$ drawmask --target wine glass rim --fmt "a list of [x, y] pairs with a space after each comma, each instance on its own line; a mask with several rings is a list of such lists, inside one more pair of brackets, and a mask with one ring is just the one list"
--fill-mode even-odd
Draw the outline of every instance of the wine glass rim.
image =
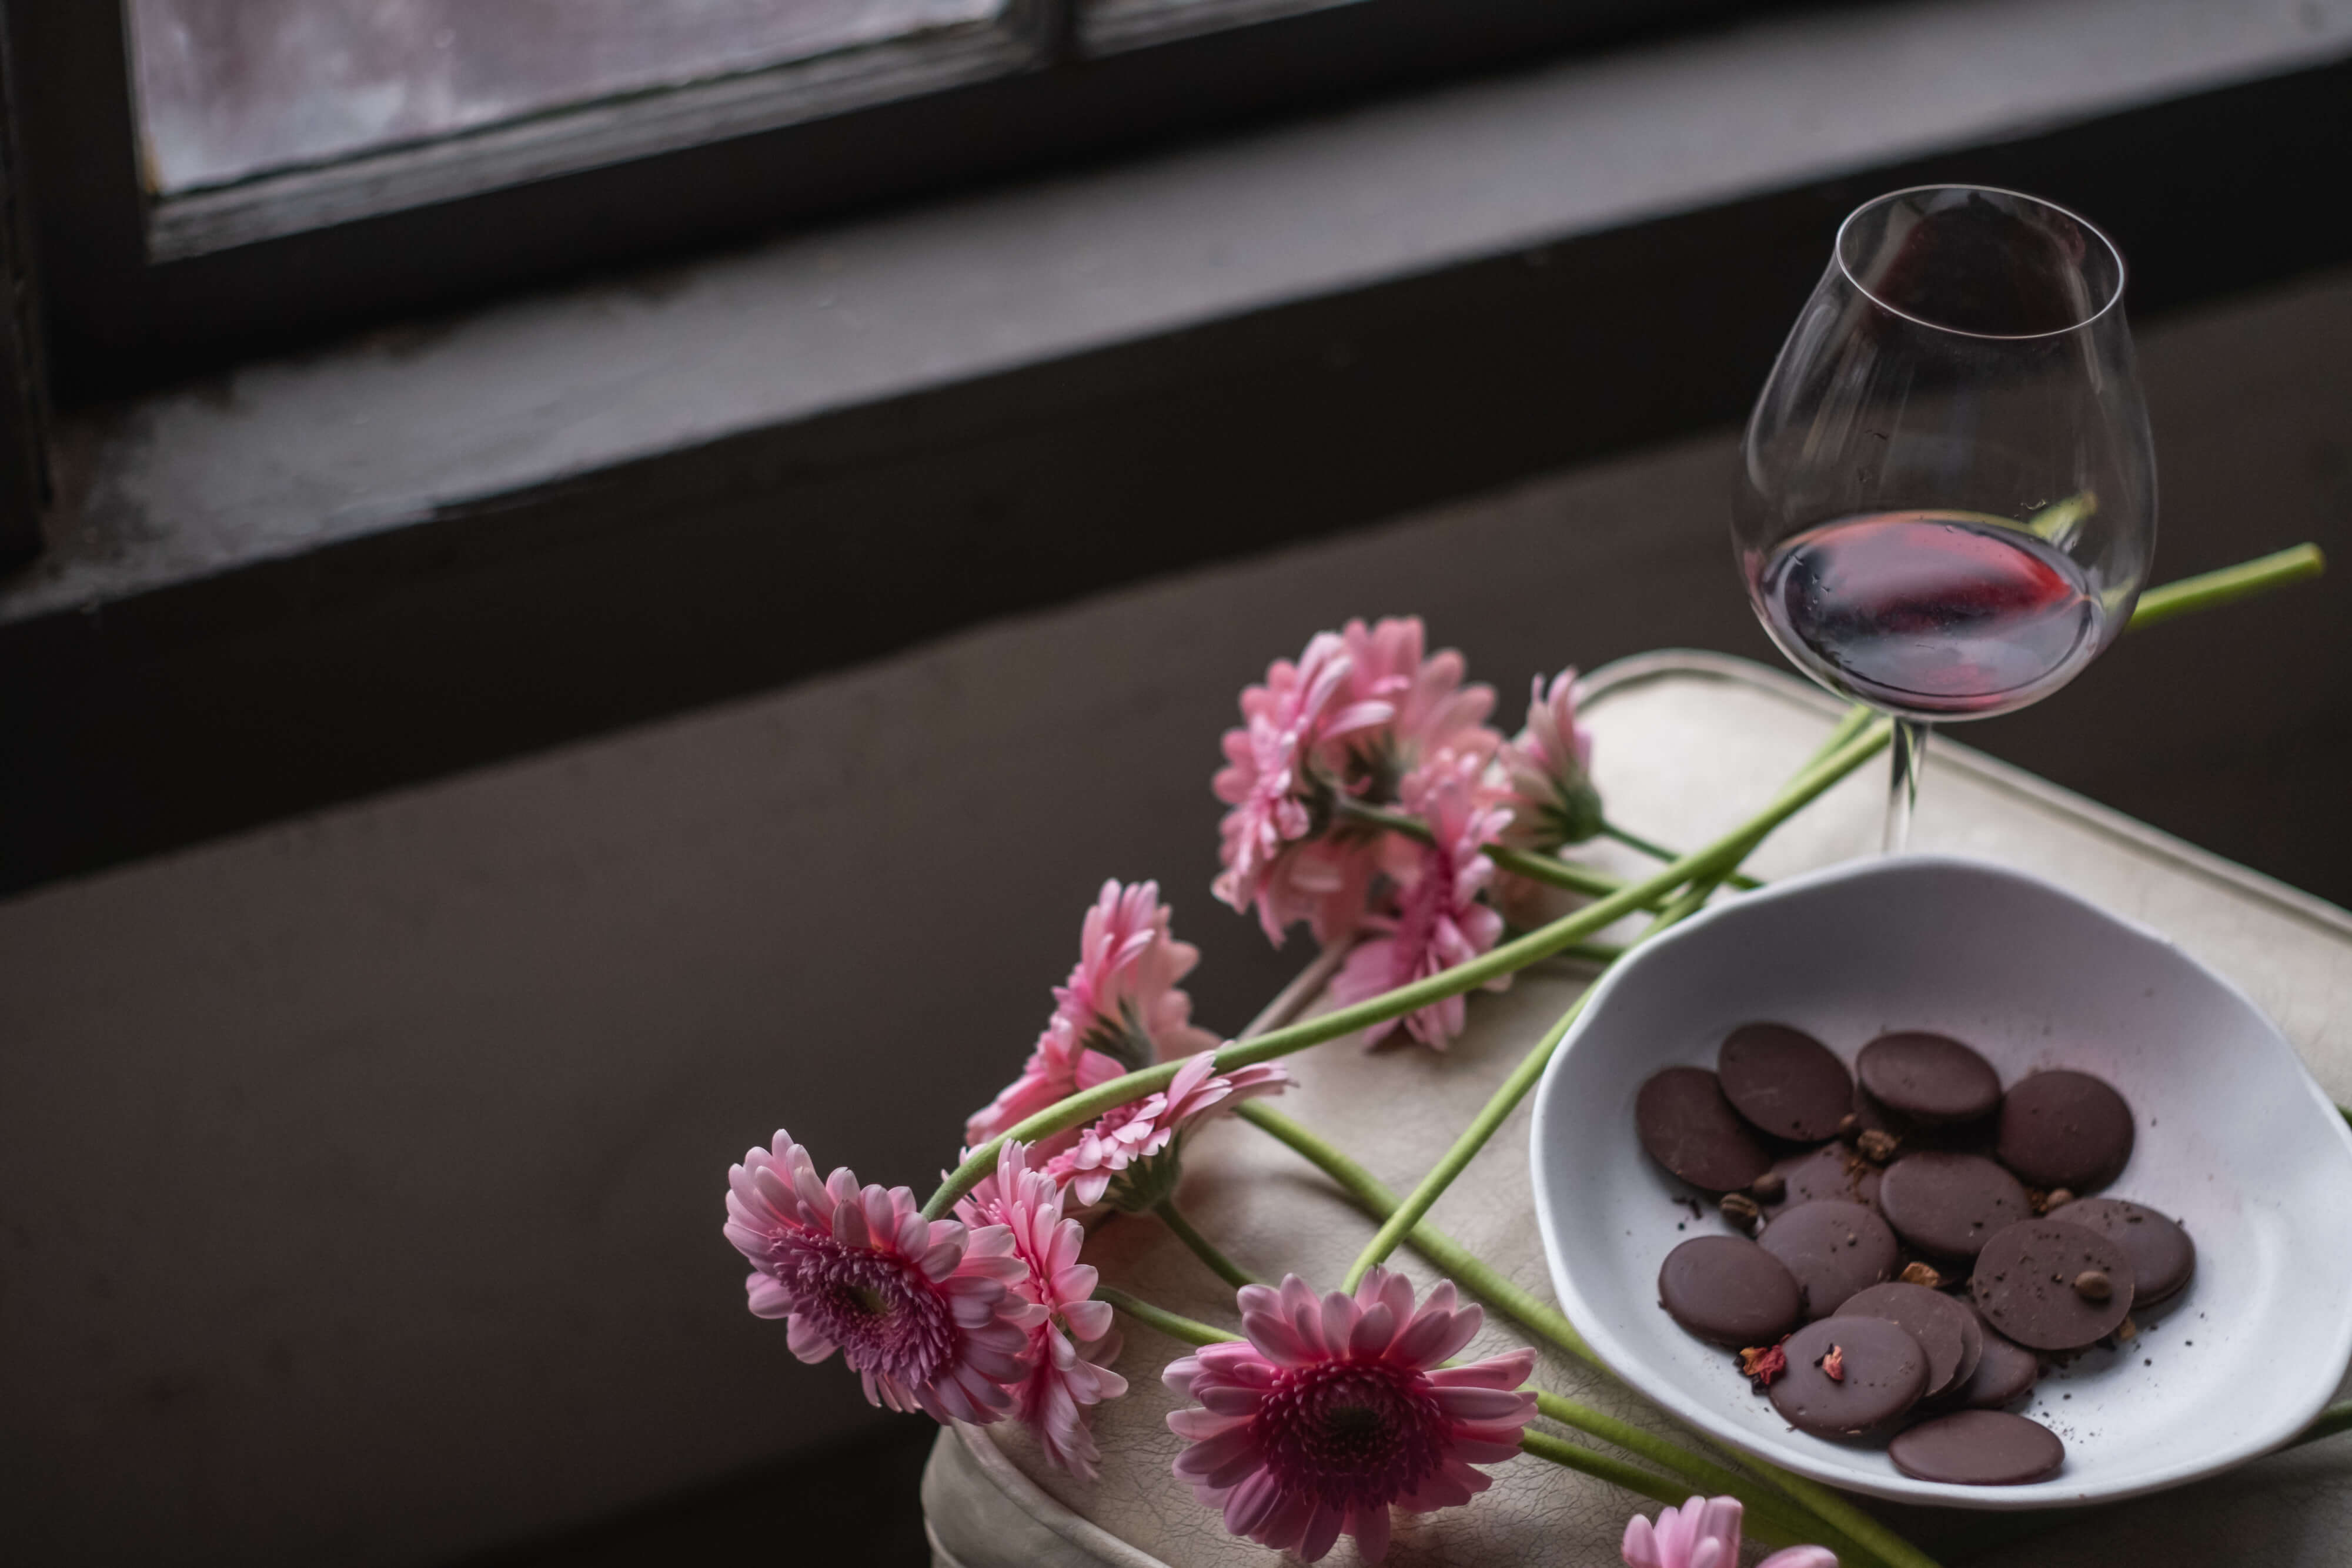
[[[2127, 267], [2121, 251], [2105, 231], [2077, 213], [2048, 199], [2009, 188], [1958, 183], [1934, 183], [1887, 191], [1858, 205], [1840, 224], [1832, 247], [1833, 261], [1840, 273], [1854, 289], [1880, 309], [1924, 328], [1955, 337], [1990, 341], [2025, 341], [2061, 337], [2090, 328], [2114, 308], [2123, 297]], [[2063, 216], [2075, 224], [2105, 247], [2116, 267], [2115, 285], [2105, 300], [2076, 322], [2046, 331], [2020, 333], [1986, 333], [1957, 328], [1907, 311], [1885, 299], [1857, 277], [1847, 263], [1844, 243], [1848, 230], [1861, 215], [1896, 199], [1931, 192], [1969, 192], [2011, 198]]]

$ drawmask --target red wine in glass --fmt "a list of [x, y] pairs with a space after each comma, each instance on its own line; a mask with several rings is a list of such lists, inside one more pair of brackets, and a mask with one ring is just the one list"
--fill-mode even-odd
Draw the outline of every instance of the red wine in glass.
[[2026, 706], [2069, 679], [2101, 646], [2101, 607], [2074, 560], [2023, 526], [1962, 512], [1912, 510], [1848, 517], [1795, 534], [1764, 559], [1752, 588], [1763, 621], [1784, 652], [1825, 685], [1884, 710], [1923, 720], [1989, 716]]

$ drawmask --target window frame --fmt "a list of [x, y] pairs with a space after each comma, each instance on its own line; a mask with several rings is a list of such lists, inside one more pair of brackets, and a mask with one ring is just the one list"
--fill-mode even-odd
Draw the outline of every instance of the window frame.
[[1152, 141], [1325, 107], [1370, 91], [1532, 61], [1562, 48], [1756, 15], [1792, 0], [1225, 0], [1200, 10], [1141, 7], [1088, 47], [1076, 0], [1014, 0], [1008, 37], [1034, 57], [1019, 65], [1000, 50], [984, 74], [967, 57], [893, 57], [877, 45], [867, 78], [817, 61], [491, 127], [434, 142], [157, 200], [141, 183], [127, 20], [120, 0], [14, 5], [7, 19], [24, 71], [20, 121], [56, 388], [70, 403], [121, 394], [374, 322], [456, 308], [515, 288], [740, 241], [778, 227], [982, 180], [1085, 163]]

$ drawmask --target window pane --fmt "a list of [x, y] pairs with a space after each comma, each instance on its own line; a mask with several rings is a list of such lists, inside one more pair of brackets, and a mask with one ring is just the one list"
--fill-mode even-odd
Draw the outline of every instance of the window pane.
[[1099, 54], [1359, 1], [1355, 0], [1078, 0], [1080, 38], [1089, 52]]
[[730, 75], [915, 34], [992, 22], [1005, 10], [1005, 0], [128, 0], [150, 187], [161, 194], [224, 183], [269, 170], [309, 164], [613, 97]]

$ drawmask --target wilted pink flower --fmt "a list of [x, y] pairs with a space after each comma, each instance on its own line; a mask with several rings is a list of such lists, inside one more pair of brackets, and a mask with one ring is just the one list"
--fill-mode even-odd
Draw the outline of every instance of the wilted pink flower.
[[[1629, 1521], [1620, 1551], [1627, 1568], [1738, 1568], [1744, 1508], [1737, 1499], [1692, 1497], [1678, 1510], [1670, 1506], [1663, 1510], [1654, 1524], [1638, 1513]], [[1801, 1545], [1774, 1552], [1758, 1564], [1756, 1568], [1838, 1568], [1835, 1555], [1819, 1545]]]
[[862, 1377], [868, 1400], [899, 1411], [923, 1410], [936, 1419], [989, 1423], [1014, 1403], [1009, 1388], [1022, 1380], [1032, 1332], [1046, 1312], [1013, 1289], [1028, 1273], [1006, 1226], [925, 1220], [909, 1189], [860, 1186], [845, 1166], [821, 1182], [805, 1150], [779, 1129], [771, 1149], [752, 1149], [730, 1172], [725, 1235], [755, 1267], [746, 1281], [750, 1310], [761, 1318], [787, 1317], [790, 1348], [803, 1362], [822, 1362], [837, 1349]]
[[1172, 938], [1170, 908], [1160, 903], [1155, 881], [1128, 886], [1108, 880], [1083, 920], [1080, 957], [1064, 984], [1055, 988], [1056, 1009], [1017, 1079], [966, 1124], [966, 1143], [975, 1147], [1072, 1093], [1151, 1063], [1214, 1049], [1214, 1034], [1190, 1024], [1191, 998], [1176, 985], [1199, 961], [1198, 948]]
[[1169, 1428], [1190, 1442], [1173, 1467], [1203, 1505], [1222, 1510], [1227, 1531], [1314, 1562], [1325, 1555], [1342, 1531], [1352, 1535], [1365, 1562], [1379, 1563], [1389, 1545], [1391, 1506], [1420, 1512], [1465, 1503], [1492, 1481], [1474, 1466], [1510, 1459], [1537, 1406], [1534, 1394], [1519, 1390], [1533, 1367], [1534, 1353], [1526, 1349], [1448, 1369], [1441, 1364], [1470, 1341], [1483, 1318], [1476, 1305], [1456, 1309], [1454, 1286], [1440, 1282], [1417, 1309], [1409, 1280], [1376, 1267], [1351, 1297], [1339, 1291], [1320, 1298], [1294, 1275], [1278, 1289], [1249, 1285], [1237, 1293], [1245, 1341], [1207, 1346], [1167, 1366], [1163, 1379], [1177, 1394], [1199, 1404], [1168, 1416]]
[[[1483, 726], [1496, 701], [1492, 688], [1481, 684], [1463, 685], [1466, 664], [1459, 652], [1450, 649], [1424, 657], [1425, 630], [1418, 616], [1385, 619], [1369, 627], [1360, 620], [1349, 622], [1341, 632], [1348, 663], [1349, 697], [1358, 705], [1381, 703], [1393, 708], [1393, 716], [1377, 730], [1349, 737], [1358, 789], [1378, 802], [1395, 799], [1402, 778], [1442, 749], [1488, 757], [1501, 737]], [[1342, 759], [1332, 758], [1329, 763], [1337, 772]]]
[[1395, 710], [1387, 701], [1349, 699], [1349, 666], [1340, 637], [1325, 632], [1311, 639], [1297, 665], [1281, 659], [1270, 664], [1265, 684], [1246, 688], [1239, 698], [1244, 724], [1224, 733], [1222, 745], [1228, 763], [1213, 779], [1213, 790], [1231, 809], [1221, 822], [1223, 872], [1213, 885], [1215, 895], [1239, 912], [1255, 906], [1270, 938], [1279, 945], [1284, 932], [1263, 894], [1283, 851], [1318, 832], [1328, 807], [1320, 793], [1329, 786], [1314, 767], [1316, 758], [1360, 733], [1388, 722]]
[[1029, 1148], [1009, 1141], [1000, 1151], [998, 1168], [957, 1206], [957, 1215], [972, 1227], [1001, 1224], [1011, 1230], [1014, 1252], [1028, 1270], [1015, 1291], [1043, 1310], [1044, 1318], [1031, 1330], [1026, 1371], [1015, 1392], [1017, 1415], [1033, 1429], [1048, 1458], [1087, 1481], [1096, 1479], [1100, 1455], [1087, 1426], [1087, 1408], [1127, 1392], [1127, 1381], [1108, 1367], [1119, 1350], [1109, 1304], [1091, 1299], [1098, 1278], [1096, 1269], [1078, 1261], [1086, 1233], [1077, 1220], [1064, 1218], [1062, 1192], [1051, 1176], [1031, 1168]]
[[1074, 1145], [1051, 1155], [1043, 1168], [1086, 1206], [1101, 1201], [1108, 1191], [1116, 1207], [1133, 1212], [1145, 1211], [1173, 1192], [1180, 1173], [1181, 1144], [1185, 1133], [1212, 1113], [1228, 1110], [1244, 1101], [1280, 1092], [1291, 1082], [1286, 1071], [1276, 1063], [1258, 1063], [1213, 1076], [1213, 1054], [1204, 1052], [1187, 1061], [1166, 1090], [1118, 1107], [1083, 1130]]
[[1576, 720], [1576, 671], [1571, 667], [1554, 677], [1548, 691], [1542, 676], [1535, 678], [1525, 727], [1516, 738], [1502, 745], [1496, 757], [1514, 815], [1505, 839], [1514, 846], [1545, 852], [1590, 839], [1601, 829], [1601, 802], [1589, 778], [1592, 737]]
[[[1482, 849], [1495, 841], [1511, 819], [1507, 810], [1481, 804], [1478, 787], [1484, 758], [1444, 751], [1405, 778], [1402, 788], [1404, 808], [1429, 826], [1435, 841], [1430, 845], [1392, 834], [1384, 845], [1388, 871], [1395, 885], [1393, 907], [1368, 917], [1366, 926], [1381, 933], [1354, 948], [1332, 982], [1333, 996], [1349, 1004], [1446, 970], [1492, 949], [1504, 929], [1501, 915], [1477, 900], [1494, 873]], [[1414, 1039], [1441, 1049], [1465, 1027], [1465, 1004], [1458, 994], [1405, 1016], [1402, 1025]], [[1378, 1040], [1396, 1025], [1375, 1026], [1369, 1039]], [[1507, 975], [1486, 983], [1489, 990], [1507, 988]]]

